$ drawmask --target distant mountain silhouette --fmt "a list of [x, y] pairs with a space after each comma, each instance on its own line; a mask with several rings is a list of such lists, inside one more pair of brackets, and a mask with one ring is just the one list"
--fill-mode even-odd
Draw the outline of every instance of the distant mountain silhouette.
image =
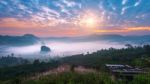
[[39, 40], [39, 38], [31, 34], [26, 34], [22, 36], [11, 36], [5, 35], [7, 36], [0, 35], [0, 45], [16, 45], [14, 46], [21, 45], [31, 45], [35, 43]]
[[97, 34], [87, 36], [73, 37], [54, 37], [40, 38], [35, 36], [31, 34], [26, 34], [22, 36], [4, 36], [0, 35], [0, 45], [31, 45], [38, 42], [39, 41], [43, 40], [44, 41], [59, 41], [74, 42], [80, 42], [95, 41], [100, 41], [100, 40], [104, 41], [102, 40], [107, 41], [114, 42], [129, 43], [143, 44], [147, 44], [150, 43], [150, 35], [136, 36], [125, 36], [112, 34], [100, 35], [95, 35]]
[[150, 35], [137, 36], [131, 35], [133, 36], [128, 36], [114, 35], [93, 35], [92, 37], [91, 35], [91, 40], [105, 40], [117, 42], [122, 42], [120, 43], [124, 42], [128, 42], [131, 43], [129, 42], [139, 44], [150, 43]]
[[99, 35], [94, 34], [94, 35], [85, 36], [77, 37], [61, 37], [63, 38], [59, 37], [50, 37], [45, 39], [50, 40], [60, 40], [58, 41], [62, 40], [60, 41], [76, 42], [76, 41], [79, 42], [93, 41], [97, 41], [101, 40], [114, 42], [129, 43], [141, 44], [145, 44], [150, 43], [150, 35], [137, 36], [131, 35], [133, 36], [125, 36], [114, 34]]

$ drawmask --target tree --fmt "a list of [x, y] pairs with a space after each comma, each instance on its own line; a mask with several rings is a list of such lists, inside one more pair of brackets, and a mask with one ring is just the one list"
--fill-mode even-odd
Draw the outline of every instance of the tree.
[[37, 60], [34, 60], [33, 64], [36, 64], [34, 65], [39, 64], [40, 64], [40, 63], [39, 59], [35, 59]]

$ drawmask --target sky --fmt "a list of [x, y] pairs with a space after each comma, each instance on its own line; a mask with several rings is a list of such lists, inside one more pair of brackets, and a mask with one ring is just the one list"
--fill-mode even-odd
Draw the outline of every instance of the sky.
[[14, 35], [33, 34], [39, 36], [45, 37], [54, 36], [58, 37], [67, 36], [81, 36], [95, 34], [111, 34], [132, 35], [145, 35], [150, 34], [150, 0], [0, 0], [0, 34], [3, 35]]

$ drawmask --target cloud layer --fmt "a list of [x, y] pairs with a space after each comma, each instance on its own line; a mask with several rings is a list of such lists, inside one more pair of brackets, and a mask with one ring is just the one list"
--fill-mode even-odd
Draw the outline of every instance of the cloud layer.
[[[150, 33], [150, 9], [149, 4], [150, 6], [150, 1], [148, 0], [0, 0], [0, 33], [3, 34], [8, 34], [13, 35], [29, 33], [35, 34], [41, 36], [71, 36], [84, 35], [96, 33], [119, 33], [128, 34], [134, 32], [138, 32], [135, 34], [139, 34], [138, 30], [139, 31], [141, 31], [141, 34]], [[87, 25], [86, 20], [90, 20], [92, 18], [96, 18], [95, 23], [98, 23], [92, 29], [85, 25], [86, 23]]]

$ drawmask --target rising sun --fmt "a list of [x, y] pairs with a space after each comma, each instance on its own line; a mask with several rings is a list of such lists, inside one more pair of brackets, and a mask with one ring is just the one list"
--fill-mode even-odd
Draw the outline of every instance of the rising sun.
[[85, 28], [95, 28], [99, 26], [101, 24], [102, 20], [97, 14], [89, 11], [84, 13], [82, 13], [84, 14], [80, 16], [78, 23], [79, 25]]
[[90, 18], [85, 19], [85, 25], [91, 28], [92, 27], [96, 27], [97, 23], [97, 20], [94, 18], [90, 17]]

